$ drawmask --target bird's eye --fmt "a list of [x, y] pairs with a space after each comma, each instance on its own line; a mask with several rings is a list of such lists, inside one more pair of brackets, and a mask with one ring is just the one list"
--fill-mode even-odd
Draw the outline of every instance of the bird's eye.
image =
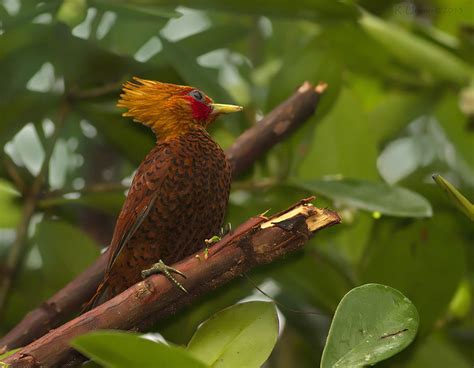
[[193, 90], [188, 94], [196, 100], [201, 102], [204, 101], [204, 96], [202, 92], [198, 90]]

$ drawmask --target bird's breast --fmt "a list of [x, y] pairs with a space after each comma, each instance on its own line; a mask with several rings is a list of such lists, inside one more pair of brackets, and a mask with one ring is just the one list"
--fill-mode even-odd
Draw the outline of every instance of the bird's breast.
[[[160, 181], [161, 185], [154, 189], [158, 194], [154, 207], [146, 220], [137, 231], [135, 238], [141, 238], [143, 234], [150, 240], [151, 228], [159, 246], [155, 246], [157, 254], [166, 263], [172, 263], [204, 247], [204, 240], [217, 234], [223, 222], [228, 201], [231, 179], [231, 169], [223, 151], [205, 132], [198, 132], [179, 138], [169, 144], [170, 161], [164, 174], [161, 170], [153, 170], [153, 166], [160, 158], [146, 162], [152, 167], [147, 169], [151, 181]], [[154, 171], [158, 175], [166, 175], [154, 180], [153, 175]]]

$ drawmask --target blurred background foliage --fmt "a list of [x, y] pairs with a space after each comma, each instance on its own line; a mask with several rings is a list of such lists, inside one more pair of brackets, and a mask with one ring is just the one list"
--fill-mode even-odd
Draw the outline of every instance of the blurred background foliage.
[[[267, 367], [312, 367], [318, 365], [332, 313], [343, 295], [354, 286], [373, 281], [395, 287], [411, 299], [420, 313], [420, 331], [416, 340], [408, 349], [382, 365], [393, 367], [470, 367], [473, 361], [474, 327], [472, 296], [474, 280], [474, 228], [467, 218], [452, 205], [430, 176], [439, 172], [469, 198], [474, 198], [474, 91], [472, 66], [474, 59], [474, 4], [471, 0], [361, 1], [292, 0], [186, 1], [146, 0], [123, 1], [101, 0], [1, 0], [0, 5], [0, 145], [0, 258], [1, 266], [0, 301], [1, 334], [14, 326], [25, 313], [58, 290], [94, 260], [111, 237], [113, 226], [135, 168], [153, 145], [153, 136], [146, 128], [123, 118], [115, 106], [121, 83], [135, 76], [199, 87], [219, 102], [244, 104], [246, 113], [227, 117], [212, 127], [212, 134], [223, 147], [228, 147], [238, 135], [292, 93], [305, 80], [330, 84], [315, 115], [295, 135], [275, 148], [233, 185], [227, 219], [235, 225], [266, 209], [279, 210], [307, 195], [318, 194], [318, 205], [339, 209], [344, 223], [319, 234], [297, 255], [255, 271], [250, 277], [277, 300], [291, 307], [319, 314], [297, 314], [281, 308], [282, 331]], [[155, 328], [169, 341], [186, 344], [198, 324], [219, 309], [258, 293], [245, 278], [225, 287]]]

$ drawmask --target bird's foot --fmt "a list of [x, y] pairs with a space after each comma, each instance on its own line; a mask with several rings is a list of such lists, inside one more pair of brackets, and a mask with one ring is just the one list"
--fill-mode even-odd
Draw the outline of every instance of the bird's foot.
[[143, 279], [144, 279], [153, 274], [161, 273], [171, 282], [173, 283], [180, 289], [187, 294], [187, 290], [182, 286], [182, 284], [171, 274], [174, 273], [178, 274], [184, 278], [186, 278], [186, 275], [180, 271], [171, 267], [167, 265], [160, 259], [159, 262], [152, 265], [152, 267], [141, 271], [141, 275]]

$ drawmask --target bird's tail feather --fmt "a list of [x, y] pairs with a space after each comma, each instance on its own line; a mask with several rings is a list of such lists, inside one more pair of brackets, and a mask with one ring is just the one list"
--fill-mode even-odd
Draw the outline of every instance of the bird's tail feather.
[[101, 284], [98, 286], [97, 290], [93, 296], [87, 303], [83, 308], [81, 314], [82, 314], [94, 308], [103, 303], [107, 300], [108, 282], [108, 277], [105, 277]]

